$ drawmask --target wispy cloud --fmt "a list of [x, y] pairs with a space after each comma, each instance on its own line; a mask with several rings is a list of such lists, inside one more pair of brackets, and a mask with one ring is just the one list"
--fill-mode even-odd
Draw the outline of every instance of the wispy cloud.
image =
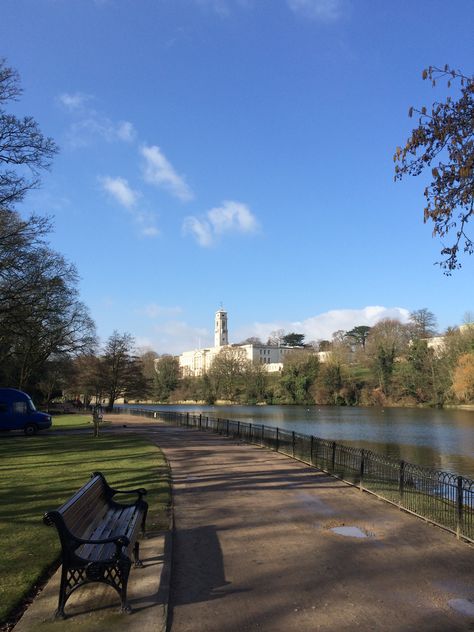
[[174, 196], [183, 201], [190, 201], [194, 196], [184, 177], [178, 174], [159, 147], [156, 145], [149, 146], [143, 145], [139, 151], [144, 159], [143, 174], [144, 179], [147, 183], [158, 187], [167, 189]]
[[227, 0], [195, 0], [196, 4], [202, 7], [209, 8], [214, 11], [219, 15], [223, 17], [227, 17], [230, 12], [230, 5], [231, 3]]
[[103, 190], [116, 202], [128, 210], [132, 216], [139, 229], [140, 234], [146, 237], [155, 237], [161, 233], [156, 225], [156, 216], [152, 213], [138, 208], [138, 202], [141, 197], [141, 193], [133, 189], [125, 178], [105, 176], [107, 177], [100, 177], [99, 180]]
[[129, 185], [126, 179], [119, 177], [111, 177], [107, 176], [99, 178], [99, 180], [103, 188], [113, 199], [126, 208], [129, 209], [133, 208], [136, 204], [140, 196], [139, 192], [132, 189]]
[[162, 317], [168, 317], [175, 316], [179, 314], [183, 311], [181, 307], [177, 306], [171, 307], [167, 306], [163, 306], [155, 303], [150, 303], [138, 311], [139, 313], [144, 315], [151, 319], [156, 319]]
[[213, 238], [212, 228], [208, 221], [204, 219], [199, 219], [193, 216], [189, 216], [184, 219], [183, 226], [183, 230], [184, 234], [191, 234], [196, 240], [198, 244], [204, 247], [212, 246]]
[[[335, 22], [347, 15], [349, 0], [281, 0], [290, 10], [306, 18], [321, 22]], [[258, 0], [193, 0], [195, 4], [203, 9], [207, 9], [224, 18], [231, 16], [235, 9], [250, 9], [258, 4]]]
[[89, 115], [79, 120], [72, 123], [67, 134], [67, 140], [70, 146], [74, 148], [89, 146], [99, 138], [108, 142], [122, 141], [123, 142], [133, 142], [136, 136], [136, 133], [133, 124], [127, 121], [122, 121], [115, 123], [105, 116]]
[[234, 201], [224, 201], [221, 206], [210, 209], [204, 216], [200, 218], [193, 216], [186, 217], [183, 223], [183, 232], [186, 234], [191, 234], [196, 240], [198, 244], [204, 247], [210, 247], [218, 237], [225, 233], [230, 233], [235, 232], [245, 234], [251, 234], [257, 232], [259, 225], [257, 220], [246, 204]]
[[93, 99], [92, 95], [87, 94], [78, 92], [72, 94], [70, 93], [63, 93], [58, 96], [58, 100], [60, 104], [70, 111], [76, 111], [84, 108], [87, 103]]
[[190, 325], [184, 321], [175, 320], [171, 320], [159, 325], [155, 326], [154, 331], [156, 338], [156, 350], [160, 353], [174, 353], [178, 354], [184, 351], [204, 347], [209, 347], [212, 343], [212, 334], [208, 329], [196, 327]]
[[372, 326], [381, 320], [388, 318], [398, 319], [402, 322], [408, 322], [410, 310], [400, 307], [368, 306], [361, 309], [345, 309], [333, 310], [316, 315], [300, 321], [278, 321], [263, 323], [255, 323], [242, 328], [236, 333], [236, 341], [244, 339], [250, 336], [257, 336], [266, 341], [271, 332], [280, 329], [291, 332], [303, 333], [307, 340], [331, 339], [333, 333], [339, 330], [347, 331], [359, 325], [365, 325]]
[[132, 123], [128, 121], [121, 121], [115, 122], [89, 105], [95, 98], [91, 95], [77, 92], [75, 93], [62, 93], [57, 99], [60, 105], [68, 111], [75, 119], [71, 124], [67, 134], [67, 141], [70, 146], [74, 148], [78, 148], [90, 145], [99, 138], [108, 142], [114, 142], [118, 141], [130, 143], [135, 141], [136, 137], [136, 131]]
[[289, 8], [296, 13], [308, 18], [325, 22], [334, 22], [345, 16], [347, 8], [346, 4], [346, 0], [287, 0]]
[[115, 132], [118, 139], [127, 142], [133, 142], [136, 137], [136, 131], [132, 123], [128, 121], [120, 121], [115, 127]]

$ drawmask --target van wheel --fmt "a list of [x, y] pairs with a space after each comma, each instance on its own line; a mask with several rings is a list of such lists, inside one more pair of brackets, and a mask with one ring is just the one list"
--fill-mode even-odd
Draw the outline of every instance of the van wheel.
[[34, 424], [27, 424], [24, 429], [24, 434], [27, 436], [32, 436], [36, 434], [38, 429], [37, 430], [37, 426]]

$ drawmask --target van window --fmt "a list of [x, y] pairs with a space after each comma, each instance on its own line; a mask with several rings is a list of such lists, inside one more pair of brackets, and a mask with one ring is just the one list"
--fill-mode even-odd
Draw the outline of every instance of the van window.
[[0, 413], [4, 413], [8, 412], [8, 404], [4, 402], [0, 402]]
[[31, 399], [32, 398], [28, 398], [28, 405], [30, 412], [32, 412], [36, 411], [35, 405]]
[[16, 414], [23, 415], [28, 413], [28, 407], [26, 402], [22, 401], [20, 402], [14, 402], [13, 405], [13, 413]]

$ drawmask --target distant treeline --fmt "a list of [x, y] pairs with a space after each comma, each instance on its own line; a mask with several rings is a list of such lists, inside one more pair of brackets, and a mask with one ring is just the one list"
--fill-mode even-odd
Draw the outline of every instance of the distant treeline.
[[[412, 406], [416, 405], [441, 406], [448, 404], [474, 403], [474, 324], [448, 329], [442, 338], [433, 339], [435, 318], [427, 309], [412, 312], [408, 325], [392, 319], [382, 320], [373, 327], [359, 326], [348, 332], [337, 331], [331, 341], [321, 341], [286, 355], [282, 370], [277, 373], [268, 373], [263, 365], [249, 363], [239, 346], [223, 348], [208, 373], [200, 377], [181, 377], [177, 359], [168, 355], [158, 359], [153, 384], [153, 398], [162, 402], [190, 401], [212, 403], [221, 400], [245, 404], [299, 404], [384, 406], [391, 405]], [[315, 352], [319, 348], [329, 352], [322, 363]]]

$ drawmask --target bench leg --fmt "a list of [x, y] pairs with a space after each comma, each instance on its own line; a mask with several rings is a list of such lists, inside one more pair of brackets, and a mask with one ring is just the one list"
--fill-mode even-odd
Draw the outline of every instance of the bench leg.
[[147, 505], [144, 512], [141, 525], [142, 536], [145, 538], [146, 538], [146, 522], [148, 510], [148, 505]]
[[66, 593], [67, 581], [67, 569], [63, 563], [61, 571], [60, 589], [59, 594], [58, 607], [54, 615], [56, 619], [65, 619], [66, 617], [64, 610], [67, 599]]
[[132, 610], [131, 606], [127, 603], [127, 591], [128, 581], [131, 565], [130, 559], [121, 559], [118, 565], [120, 571], [121, 581], [120, 595], [121, 599], [121, 613], [131, 614]]
[[133, 552], [134, 558], [134, 567], [138, 568], [139, 567], [143, 567], [143, 564], [139, 557], [139, 541], [137, 540], [134, 546]]

